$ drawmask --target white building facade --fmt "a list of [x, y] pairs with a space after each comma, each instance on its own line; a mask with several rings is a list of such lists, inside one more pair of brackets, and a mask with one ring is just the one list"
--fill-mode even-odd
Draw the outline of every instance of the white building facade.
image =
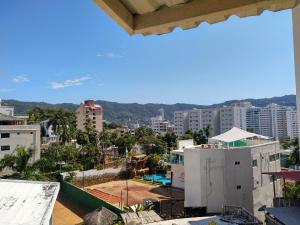
[[[14, 154], [17, 147], [24, 147], [27, 149], [33, 149], [32, 153], [31, 162], [33, 162], [40, 159], [40, 148], [41, 144], [40, 140], [42, 135], [40, 134], [41, 130], [40, 125], [27, 125], [26, 121], [22, 118], [12, 115], [2, 114], [0, 112], [0, 159], [4, 157], [5, 155], [10, 154]], [[0, 109], [4, 108], [0, 104]], [[10, 110], [9, 112], [14, 112], [14, 110]], [[1, 110], [0, 111], [5, 112]], [[14, 107], [9, 107], [12, 108]]]
[[298, 138], [299, 133], [299, 129], [297, 115], [297, 110], [292, 109], [288, 109], [286, 113], [287, 123], [287, 133], [288, 137], [293, 138], [291, 139]]
[[[188, 147], [181, 150], [172, 151], [172, 158], [177, 158], [182, 160], [173, 161], [172, 167], [172, 185], [175, 187], [184, 188], [185, 194], [185, 207], [198, 208], [205, 208], [207, 213], [222, 213], [222, 205], [232, 205], [242, 207], [253, 213], [258, 217], [262, 219], [264, 214], [259, 213], [257, 209], [263, 205], [271, 206], [273, 199], [273, 182], [268, 175], [263, 175], [262, 172], [275, 171], [280, 171], [280, 146], [278, 141], [267, 141], [259, 143], [250, 143], [249, 146], [241, 147], [223, 147], [212, 144], [211, 145]], [[276, 192], [277, 197], [281, 195], [281, 188], [279, 180], [275, 180]]]
[[178, 111], [174, 112], [174, 121], [175, 131], [176, 135], [180, 136], [184, 134], [189, 130], [196, 132], [200, 130], [205, 128], [210, 127], [210, 136], [214, 136], [220, 134], [220, 110], [218, 109], [209, 108], [207, 109], [197, 109], [182, 111]]
[[189, 128], [189, 122], [188, 111], [175, 111], [174, 114], [174, 130], [176, 134], [176, 135], [180, 136], [184, 134]]
[[232, 106], [228, 106], [230, 107], [224, 107], [220, 109], [220, 132], [223, 133], [229, 130], [233, 127], [237, 127], [241, 129], [246, 130], [246, 107]]

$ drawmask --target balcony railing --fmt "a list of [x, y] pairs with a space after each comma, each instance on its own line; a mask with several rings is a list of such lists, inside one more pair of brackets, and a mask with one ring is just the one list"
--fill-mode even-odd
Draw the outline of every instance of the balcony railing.
[[296, 200], [298, 199], [282, 198], [274, 198], [273, 201], [273, 206], [276, 207], [300, 207], [300, 199]]

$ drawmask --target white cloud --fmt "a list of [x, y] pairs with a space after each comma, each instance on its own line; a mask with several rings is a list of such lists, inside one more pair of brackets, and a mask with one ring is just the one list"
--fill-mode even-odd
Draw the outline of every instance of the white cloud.
[[28, 82], [29, 80], [27, 75], [19, 75], [15, 77], [11, 80], [13, 81], [11, 82], [18, 83]]
[[2, 88], [0, 88], [0, 92], [9, 92], [14, 91], [12, 89]]
[[111, 52], [107, 53], [102, 53], [95, 55], [98, 57], [113, 58], [122, 58], [123, 56], [123, 54], [122, 54]]
[[84, 82], [85, 81], [91, 79], [91, 77], [89, 76], [84, 76], [77, 78], [73, 79], [69, 79], [62, 82], [57, 82], [55, 81], [50, 83], [50, 87], [53, 89], [61, 89], [69, 87], [78, 86], [82, 85]]

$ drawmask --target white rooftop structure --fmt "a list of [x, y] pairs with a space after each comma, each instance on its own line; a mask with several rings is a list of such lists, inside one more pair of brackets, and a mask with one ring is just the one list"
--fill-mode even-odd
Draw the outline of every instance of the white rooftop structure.
[[52, 218], [52, 213], [56, 200], [59, 190], [59, 183], [53, 182], [36, 182], [32, 181], [10, 180], [6, 180], [0, 179], [0, 224], [7, 225], [47, 225], [51, 224]]
[[233, 127], [233, 128], [226, 132], [214, 137], [210, 138], [210, 140], [214, 140], [228, 143], [244, 139], [255, 138], [263, 139], [267, 140], [271, 138], [264, 136], [246, 131], [236, 127]]

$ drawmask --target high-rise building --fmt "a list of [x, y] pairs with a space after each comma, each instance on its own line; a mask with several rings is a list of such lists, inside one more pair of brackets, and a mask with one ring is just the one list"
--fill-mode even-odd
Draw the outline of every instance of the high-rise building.
[[210, 137], [215, 136], [219, 134], [220, 134], [220, 111], [219, 109], [215, 109], [211, 108], [213, 109], [202, 109], [202, 129], [205, 128], [209, 127], [210, 129]]
[[281, 106], [273, 103], [271, 104], [270, 104], [266, 107], [270, 110], [271, 116], [272, 130], [272, 134], [271, 136], [277, 139], [287, 138], [288, 137], [287, 130], [287, 113], [288, 107]]
[[198, 131], [205, 128], [210, 127], [210, 136], [214, 136], [220, 134], [220, 113], [219, 109], [191, 109], [193, 110], [179, 111], [174, 112], [174, 117], [175, 131], [178, 136], [183, 135], [186, 131], [190, 130], [194, 132]]
[[247, 109], [246, 120], [247, 129], [252, 132], [266, 136], [272, 137], [272, 128], [271, 130], [272, 124], [270, 110], [267, 108], [252, 107]]
[[198, 130], [202, 129], [203, 125], [202, 124], [202, 110], [200, 109], [194, 109], [189, 111], [188, 112], [188, 125], [189, 123], [188, 129], [194, 132], [198, 131]]
[[89, 118], [92, 123], [93, 127], [93, 128], [100, 132], [103, 130], [103, 110], [101, 106], [96, 104], [95, 104], [93, 100], [87, 100], [83, 102], [85, 103], [81, 103], [79, 107], [76, 111], [77, 123], [77, 129], [84, 130], [85, 128], [86, 123]]
[[184, 134], [189, 128], [189, 122], [188, 111], [175, 111], [174, 114], [174, 130], [176, 134], [176, 135], [180, 136]]
[[229, 130], [233, 127], [236, 127], [241, 129], [246, 130], [246, 113], [247, 107], [233, 106], [227, 106], [229, 107], [224, 107], [220, 109], [220, 132], [223, 133]]
[[293, 139], [298, 137], [299, 130], [298, 129], [298, 122], [297, 115], [297, 111], [291, 108], [286, 112], [287, 114], [287, 133], [288, 137], [292, 138]]

